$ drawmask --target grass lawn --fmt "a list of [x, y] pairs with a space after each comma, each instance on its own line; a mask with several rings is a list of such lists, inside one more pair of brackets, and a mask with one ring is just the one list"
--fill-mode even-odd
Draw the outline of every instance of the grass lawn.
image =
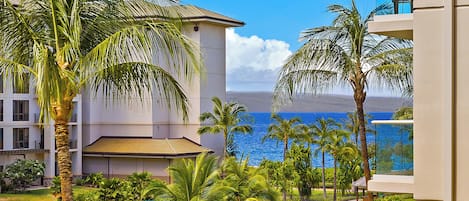
[[[0, 194], [0, 201], [55, 201], [56, 199], [52, 194], [50, 189], [39, 189], [41, 190], [36, 190], [28, 191], [16, 194]], [[86, 192], [95, 190], [95, 188], [84, 187], [80, 186], [74, 186], [73, 189], [74, 194], [81, 194]]]

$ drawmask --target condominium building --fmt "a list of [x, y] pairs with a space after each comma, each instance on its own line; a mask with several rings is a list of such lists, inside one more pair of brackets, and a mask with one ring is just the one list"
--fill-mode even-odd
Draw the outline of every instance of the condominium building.
[[389, 15], [375, 16], [374, 20], [368, 24], [370, 32], [414, 40], [414, 105], [413, 140], [413, 175], [403, 176], [393, 174], [383, 175], [374, 175], [369, 184], [369, 190], [380, 192], [399, 192], [412, 193], [416, 200], [467, 200], [469, 196], [467, 189], [469, 185], [469, 147], [467, 143], [469, 139], [469, 90], [465, 87], [469, 86], [469, 59], [467, 55], [469, 51], [469, 1], [463, 0], [458, 1], [450, 0], [396, 0], [397, 11], [405, 11]]
[[[197, 130], [200, 126], [199, 117], [201, 113], [211, 111], [212, 107], [211, 98], [215, 96], [225, 99], [225, 48], [225, 28], [243, 26], [244, 22], [198, 7], [189, 5], [181, 6], [181, 16], [183, 20], [183, 33], [199, 45], [205, 66], [205, 75], [195, 74], [191, 82], [180, 81], [189, 100], [190, 105], [188, 121], [184, 122], [180, 113], [175, 110], [169, 110], [166, 106], [165, 100], [150, 96], [142, 101], [136, 98], [126, 103], [110, 100], [99, 94], [96, 95], [85, 89], [74, 100], [74, 111], [69, 129], [72, 158], [72, 168], [74, 176], [80, 176], [95, 172], [102, 172], [105, 176], [116, 177], [128, 175], [134, 172], [148, 171], [157, 177], [169, 180], [166, 168], [177, 158], [192, 158], [202, 152], [213, 152], [221, 155], [223, 151], [223, 136], [219, 135], [198, 136]], [[4, 167], [17, 159], [36, 159], [44, 161], [46, 165], [45, 179], [49, 180], [58, 173], [56, 161], [54, 134], [54, 128], [52, 122], [46, 124], [38, 122], [39, 112], [35, 97], [33, 80], [28, 80], [29, 85], [21, 90], [15, 89], [15, 85], [10, 77], [2, 77], [0, 96], [0, 167]], [[151, 18], [151, 16], [138, 16], [142, 18]]]

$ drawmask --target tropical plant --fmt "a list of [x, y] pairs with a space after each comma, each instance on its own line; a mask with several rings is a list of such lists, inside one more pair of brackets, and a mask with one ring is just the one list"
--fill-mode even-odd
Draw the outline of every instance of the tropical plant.
[[295, 186], [295, 181], [298, 181], [299, 177], [295, 169], [293, 161], [289, 159], [285, 161], [272, 161], [264, 159], [261, 163], [259, 167], [267, 172], [267, 179], [269, 183], [274, 186], [278, 187], [283, 195], [283, 200], [285, 201], [287, 197], [287, 193], [290, 193], [290, 197], [292, 196], [293, 190]]
[[181, 161], [177, 161], [169, 167], [169, 173], [172, 180], [172, 183], [166, 186], [164, 190], [164, 194], [159, 196], [165, 200], [179, 201], [184, 200], [190, 201], [191, 200], [202, 200], [206, 198], [210, 189], [219, 178], [219, 173], [217, 165], [218, 161], [217, 157], [206, 153], [202, 153], [197, 156], [195, 160], [191, 159], [182, 159]]
[[[82, 0], [56, 0], [42, 1], [32, 0], [12, 1], [20, 3], [13, 5], [11, 0], [1, 0], [0, 17], [0, 72], [7, 76], [13, 76], [15, 80], [21, 80], [30, 75], [34, 83], [37, 100], [41, 114], [41, 121], [52, 119], [55, 126], [55, 137], [57, 148], [57, 159], [61, 180], [62, 198], [67, 201], [72, 199], [72, 178], [68, 123], [72, 115], [73, 106], [72, 101], [82, 89], [101, 94], [108, 100], [130, 100], [131, 96], [143, 99], [150, 94], [169, 101], [162, 101], [167, 107], [178, 110], [183, 118], [187, 120], [188, 100], [176, 78], [189, 79], [200, 72], [200, 55], [197, 46], [181, 33], [181, 22], [169, 19], [178, 18], [170, 9], [176, 9], [176, 6], [162, 7], [143, 0], [126, 1], [122, 0], [109, 1], [103, 0], [92, 1]], [[153, 20], [142, 20], [133, 16], [163, 16]], [[161, 21], [162, 17], [169, 20]]]
[[322, 176], [323, 196], [325, 200], [327, 196], [326, 188], [325, 159], [325, 154], [327, 151], [327, 146], [330, 141], [330, 136], [335, 135], [335, 133], [340, 131], [340, 126], [334, 119], [330, 118], [327, 119], [321, 118], [316, 120], [317, 121], [309, 126], [310, 130], [310, 136], [313, 136], [314, 142], [318, 147], [314, 150], [316, 157], [320, 152], [321, 154]]
[[[358, 146], [359, 146], [359, 141], [358, 143], [359, 135], [359, 119], [356, 111], [352, 112], [347, 112], [347, 118], [344, 123], [344, 128], [354, 135], [355, 144]], [[373, 118], [372, 117], [370, 114], [365, 114], [366, 130], [367, 134], [376, 134], [376, 131], [370, 127], [369, 120]]]
[[127, 180], [130, 184], [133, 197], [133, 198], [128, 200], [142, 201], [145, 200], [150, 200], [154, 199], [155, 196], [150, 189], [150, 187], [156, 187], [154, 186], [160, 187], [164, 186], [164, 183], [158, 180], [153, 179], [151, 173], [147, 172], [142, 172], [140, 173], [136, 172], [131, 175], [127, 177]]
[[23, 191], [26, 187], [30, 186], [33, 182], [40, 178], [44, 175], [45, 168], [45, 164], [36, 160], [29, 160], [27, 159], [21, 160], [20, 159], [9, 165], [5, 167], [4, 179], [8, 179], [9, 182], [14, 189], [17, 190]]
[[316, 178], [314, 174], [314, 170], [311, 165], [312, 158], [311, 155], [311, 151], [310, 147], [306, 147], [302, 144], [299, 145], [294, 143], [288, 153], [288, 158], [293, 161], [294, 169], [298, 175], [298, 180], [296, 180], [296, 186], [298, 190], [301, 201], [309, 200], [309, 198], [312, 194], [311, 190], [316, 182], [318, 184], [320, 179]]
[[334, 174], [333, 187], [334, 191], [333, 196], [333, 200], [336, 201], [337, 199], [337, 163], [340, 157], [345, 157], [345, 155], [349, 155], [353, 156], [356, 152], [355, 145], [349, 142], [347, 142], [349, 139], [350, 133], [346, 132], [342, 130], [339, 130], [329, 135], [329, 142], [326, 144], [325, 149], [332, 156], [334, 160], [333, 165], [334, 163]]
[[[207, 112], [202, 113], [199, 118], [201, 122], [210, 121], [211, 125], [207, 125], [201, 126], [198, 130], [198, 134], [204, 134], [209, 133], [216, 134], [222, 132], [224, 137], [224, 152], [223, 156], [228, 158], [228, 151], [231, 153], [235, 153], [233, 150], [227, 150], [228, 146], [227, 145], [228, 141], [233, 139], [233, 135], [236, 133], [244, 133], [242, 134], [252, 133], [252, 127], [247, 124], [243, 125], [239, 125], [241, 121], [241, 117], [242, 113], [247, 112], [247, 108], [243, 105], [233, 102], [228, 103], [224, 103], [217, 97], [212, 97], [213, 107], [213, 113]], [[234, 144], [234, 141], [230, 141], [230, 148], [233, 148]]]
[[284, 146], [283, 151], [283, 160], [285, 161], [287, 157], [288, 145], [290, 139], [295, 140], [301, 140], [303, 137], [303, 129], [304, 125], [301, 123], [301, 119], [297, 117], [289, 119], [284, 119], [277, 114], [272, 114], [271, 117], [275, 122], [270, 124], [268, 128], [268, 133], [261, 139], [263, 144], [267, 139], [272, 139], [277, 140], [277, 146], [278, 142], [282, 142]]
[[352, 188], [351, 187], [352, 182], [358, 180], [361, 176], [362, 178], [363, 172], [361, 166], [361, 159], [360, 154], [357, 147], [356, 147], [352, 149], [355, 149], [354, 153], [345, 154], [343, 155], [339, 155], [338, 160], [339, 164], [339, 169], [337, 179], [337, 183], [338, 187], [341, 191], [342, 196], [345, 195], [345, 191]]
[[95, 172], [97, 173], [92, 173], [85, 177], [84, 182], [84, 183], [93, 187], [98, 187], [102, 185], [104, 181], [104, 177], [102, 172]]
[[102, 186], [101, 185], [97, 193], [99, 194], [99, 200], [106, 201], [124, 201], [133, 200], [132, 188], [129, 181], [117, 178], [112, 178], [108, 179], [105, 179]]
[[[391, 9], [391, 5], [382, 5], [373, 10], [363, 19], [354, 1], [352, 0], [351, 9], [340, 5], [329, 5], [328, 10], [337, 15], [331, 26], [325, 26], [308, 29], [301, 33], [301, 39], [306, 42], [294, 54], [289, 57], [280, 72], [274, 91], [274, 107], [277, 108], [281, 105], [291, 101], [294, 95], [305, 93], [319, 93], [338, 85], [349, 85], [352, 90], [357, 112], [364, 172], [367, 182], [371, 177], [368, 161], [364, 104], [367, 89], [372, 83], [377, 85], [372, 87], [377, 88], [381, 86], [402, 90], [412, 85], [412, 43], [405, 40], [375, 35], [368, 32], [367, 23], [372, 20], [375, 13], [385, 12]], [[370, 191], [367, 198], [373, 199]]]
[[263, 201], [278, 200], [278, 192], [273, 189], [267, 181], [266, 174], [260, 168], [252, 168], [248, 166], [248, 159], [239, 161], [232, 157], [225, 159], [222, 166], [222, 171], [226, 175], [223, 179], [218, 181], [210, 191], [208, 200], [256, 200]]

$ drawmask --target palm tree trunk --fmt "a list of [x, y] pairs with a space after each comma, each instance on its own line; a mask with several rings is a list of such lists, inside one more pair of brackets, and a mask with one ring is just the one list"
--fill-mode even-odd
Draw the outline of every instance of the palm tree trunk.
[[[286, 154], [288, 150], [288, 138], [284, 139], [284, 145], [283, 160], [283, 161], [285, 165], [286, 158]], [[283, 192], [283, 200], [286, 201], [287, 195], [286, 189], [287, 183], [286, 177], [284, 180], [285, 189], [284, 187]]]
[[325, 178], [325, 153], [326, 152], [322, 151], [322, 175], [323, 191], [323, 196], [325, 200], [327, 197], [326, 187]]
[[71, 100], [70, 103], [63, 103], [54, 107], [55, 117], [55, 134], [57, 154], [57, 160], [59, 169], [61, 185], [61, 195], [62, 201], [69, 201], [73, 200], [72, 195], [72, 165], [70, 151], [69, 141], [68, 120], [69, 114], [71, 110]]
[[336, 201], [337, 199], [337, 185], [336, 181], [337, 177], [337, 161], [335, 155], [334, 157], [334, 189], [333, 200]]
[[[364, 103], [366, 96], [363, 86], [357, 86], [357, 87], [354, 92], [354, 97], [357, 109], [357, 113], [359, 122], [359, 131], [360, 135], [361, 151], [362, 158], [365, 177], [366, 179], [366, 185], [368, 188], [368, 182], [371, 178], [371, 176], [369, 164], [366, 135], [366, 125], [364, 111], [363, 103]], [[373, 200], [373, 196], [369, 190], [367, 193], [368, 197], [367, 201], [368, 200]]]

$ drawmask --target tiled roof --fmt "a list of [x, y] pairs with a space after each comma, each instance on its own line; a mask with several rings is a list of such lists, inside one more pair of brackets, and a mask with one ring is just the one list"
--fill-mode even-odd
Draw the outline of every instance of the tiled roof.
[[82, 150], [85, 156], [98, 155], [127, 156], [146, 156], [170, 158], [189, 156], [194, 156], [204, 152], [212, 152], [212, 151], [186, 138], [169, 139], [167, 138], [162, 139], [146, 138], [142, 137], [138, 138], [126, 137], [102, 137]]

